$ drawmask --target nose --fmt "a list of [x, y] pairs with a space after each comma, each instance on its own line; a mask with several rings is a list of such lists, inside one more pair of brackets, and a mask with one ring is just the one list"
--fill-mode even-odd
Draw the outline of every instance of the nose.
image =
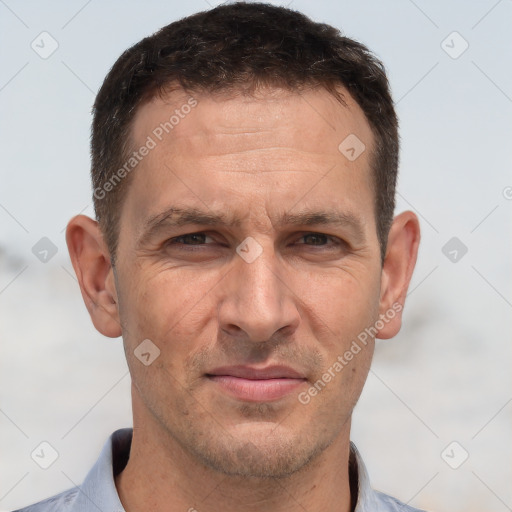
[[300, 323], [300, 316], [297, 306], [297, 300], [278, 263], [272, 248], [265, 248], [261, 254], [251, 263], [236, 255], [235, 267], [227, 274], [223, 289], [223, 296], [218, 310], [220, 327], [224, 332], [234, 337], [241, 337], [252, 342], [266, 342], [272, 339], [278, 331], [281, 336], [289, 336], [294, 333]]

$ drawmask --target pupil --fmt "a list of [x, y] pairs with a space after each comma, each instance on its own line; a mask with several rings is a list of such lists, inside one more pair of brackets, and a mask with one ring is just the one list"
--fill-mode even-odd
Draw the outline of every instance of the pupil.
[[[307, 238], [313, 239], [313, 245], [321, 245], [324, 241], [325, 243], [325, 236], [323, 235], [309, 234], [311, 235], [306, 235]], [[316, 244], [315, 242], [316, 239]]]
[[192, 243], [201, 243], [203, 242], [202, 238], [205, 236], [201, 234], [192, 234], [187, 236]]

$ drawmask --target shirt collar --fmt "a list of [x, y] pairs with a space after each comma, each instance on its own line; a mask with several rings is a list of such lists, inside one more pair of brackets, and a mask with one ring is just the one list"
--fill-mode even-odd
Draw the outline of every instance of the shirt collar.
[[349, 472], [350, 486], [353, 493], [355, 487], [357, 494], [357, 500], [354, 512], [367, 512], [379, 510], [376, 495], [370, 484], [369, 476], [361, 456], [354, 443], [350, 441]]
[[[93, 509], [112, 512], [125, 512], [116, 489], [114, 478], [115, 474], [114, 469], [118, 473], [123, 469], [128, 460], [133, 430], [132, 428], [118, 429], [112, 434], [104, 445], [100, 455], [98, 459], [87, 475], [81, 487], [75, 502], [73, 512], [80, 512]], [[96, 507], [91, 507], [92, 503]]]

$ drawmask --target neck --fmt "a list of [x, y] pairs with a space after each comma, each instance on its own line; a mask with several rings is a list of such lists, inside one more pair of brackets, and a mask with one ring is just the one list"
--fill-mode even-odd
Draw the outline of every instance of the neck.
[[133, 436], [129, 460], [123, 471], [114, 478], [122, 504], [127, 512], [141, 512], [147, 510], [158, 512], [168, 512], [178, 510], [193, 512], [239, 511], [292, 512], [348, 512], [352, 511], [349, 477], [349, 441], [350, 421], [331, 445], [312, 461], [294, 474], [285, 478], [269, 479], [225, 475], [208, 467], [179, 445], [176, 440], [150, 422], [134, 417]]

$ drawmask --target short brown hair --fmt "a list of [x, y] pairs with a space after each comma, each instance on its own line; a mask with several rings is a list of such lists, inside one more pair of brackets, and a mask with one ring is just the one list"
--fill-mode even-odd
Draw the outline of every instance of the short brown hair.
[[363, 111], [371, 127], [375, 141], [371, 161], [375, 199], [376, 223], [382, 261], [385, 254], [388, 234], [394, 211], [399, 148], [398, 123], [384, 67], [362, 44], [344, 36], [333, 26], [314, 22], [300, 12], [263, 3], [236, 2], [195, 14], [170, 24], [126, 50], [118, 59], [106, 77], [94, 103], [91, 144], [93, 197], [96, 216], [112, 258], [115, 263], [122, 203], [129, 180], [128, 176], [107, 190], [105, 186], [129, 158], [131, 125], [136, 111], [141, 105], [175, 83], [187, 91], [249, 90], [264, 85], [298, 91], [304, 88], [323, 87], [344, 103], [339, 86], [346, 88]]

